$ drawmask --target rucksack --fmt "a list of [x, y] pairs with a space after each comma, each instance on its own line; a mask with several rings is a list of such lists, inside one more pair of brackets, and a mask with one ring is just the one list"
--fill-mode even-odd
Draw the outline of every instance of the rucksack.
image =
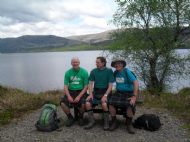
[[144, 114], [140, 116], [134, 121], [133, 125], [135, 128], [148, 130], [150, 131], [154, 131], [158, 130], [161, 126], [162, 125], [158, 116], [154, 114]]
[[37, 130], [41, 131], [48, 132], [55, 130], [59, 128], [58, 125], [57, 113], [57, 109], [56, 105], [52, 104], [45, 104], [43, 107], [39, 118], [35, 125], [37, 129]]

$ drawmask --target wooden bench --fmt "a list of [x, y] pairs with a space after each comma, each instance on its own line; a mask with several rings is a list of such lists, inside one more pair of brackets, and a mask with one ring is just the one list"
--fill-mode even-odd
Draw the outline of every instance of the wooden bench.
[[[103, 111], [101, 107], [101, 102], [96, 102], [98, 103], [93, 104], [93, 113], [103, 113]], [[118, 115], [122, 115], [125, 116], [126, 114], [126, 110], [124, 108], [118, 107], [116, 110], [116, 114]], [[144, 98], [140, 92], [137, 98], [136, 103], [138, 105], [143, 104], [144, 100]], [[74, 114], [76, 121], [78, 118], [77, 119], [78, 114], [78, 109], [74, 107]]]

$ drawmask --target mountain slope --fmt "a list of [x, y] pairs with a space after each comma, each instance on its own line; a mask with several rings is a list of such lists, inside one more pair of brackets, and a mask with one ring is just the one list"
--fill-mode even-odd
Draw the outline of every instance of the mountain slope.
[[102, 33], [90, 34], [84, 35], [72, 36], [66, 37], [69, 39], [81, 41], [85, 42], [89, 44], [95, 44], [107, 42], [111, 41], [111, 35], [114, 30], [108, 30], [110, 31], [100, 32]]
[[41, 49], [45, 50], [46, 49], [61, 47], [66, 47], [70, 46], [79, 45], [83, 43], [83, 42], [75, 40], [67, 39], [68, 38], [59, 37], [51, 35], [37, 35], [31, 36], [33, 35], [25, 35], [27, 36], [23, 36], [16, 38], [10, 38], [0, 39], [0, 52], [4, 53], [19, 52], [29, 52], [40, 48]]

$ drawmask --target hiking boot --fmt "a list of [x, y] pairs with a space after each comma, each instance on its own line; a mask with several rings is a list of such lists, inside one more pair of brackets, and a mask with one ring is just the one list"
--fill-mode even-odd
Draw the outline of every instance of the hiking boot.
[[87, 125], [83, 128], [87, 130], [93, 128], [95, 124], [95, 120], [90, 120], [92, 121], [89, 121], [88, 125]]
[[75, 121], [74, 118], [68, 118], [68, 119], [66, 123], [66, 127], [69, 127], [73, 125]]
[[109, 113], [108, 112], [104, 112], [103, 115], [104, 123], [104, 127], [102, 128], [106, 131], [107, 130], [109, 130]]
[[78, 123], [79, 126], [84, 126], [85, 123], [83, 118], [79, 118]]
[[64, 126], [64, 122], [63, 117], [62, 119], [61, 117], [57, 119], [58, 124], [56, 125], [58, 125], [58, 129], [55, 130], [59, 131], [62, 131], [63, 128], [62, 127]]
[[85, 129], [88, 130], [86, 129], [91, 129], [95, 124], [95, 120], [93, 115], [93, 111], [88, 111], [88, 118], [89, 120], [88, 124], [83, 128]]
[[134, 127], [133, 129], [132, 122], [132, 118], [127, 117], [126, 120], [127, 130], [129, 134], [135, 134]]
[[64, 128], [59, 128], [55, 130], [59, 132], [62, 131], [63, 129]]
[[111, 124], [110, 128], [108, 129], [111, 131], [115, 131], [113, 130], [117, 129], [118, 125], [115, 119]]
[[128, 125], [127, 126], [127, 130], [129, 134], [135, 134], [134, 128], [133, 128], [132, 124]]
[[78, 124], [79, 126], [83, 126], [84, 124], [83, 114], [85, 114], [83, 112], [79, 112], [78, 115]]

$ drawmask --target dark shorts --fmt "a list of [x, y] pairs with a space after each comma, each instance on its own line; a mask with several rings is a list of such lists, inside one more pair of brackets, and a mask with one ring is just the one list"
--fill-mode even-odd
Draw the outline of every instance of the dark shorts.
[[[68, 100], [67, 96], [65, 94], [61, 99], [60, 104], [63, 103], [67, 106], [70, 107], [81, 107], [82, 104], [85, 104], [86, 94], [84, 94], [81, 98], [79, 102], [77, 103], [70, 103]], [[69, 90], [69, 92], [72, 98], [75, 99], [79, 94], [82, 90]]]
[[102, 89], [98, 88], [94, 88], [94, 93], [93, 91], [94, 95], [93, 100], [90, 101], [90, 103], [94, 106], [99, 105], [97, 104], [101, 104], [101, 99], [106, 92], [107, 90], [107, 88], [100, 88]]
[[122, 108], [126, 110], [126, 108], [127, 110], [130, 106], [133, 112], [134, 114], [135, 112], [135, 104], [134, 106], [130, 104], [130, 100], [129, 98], [133, 96], [133, 92], [120, 92], [118, 91], [112, 94], [108, 97], [108, 104], [116, 107], [117, 108]]

